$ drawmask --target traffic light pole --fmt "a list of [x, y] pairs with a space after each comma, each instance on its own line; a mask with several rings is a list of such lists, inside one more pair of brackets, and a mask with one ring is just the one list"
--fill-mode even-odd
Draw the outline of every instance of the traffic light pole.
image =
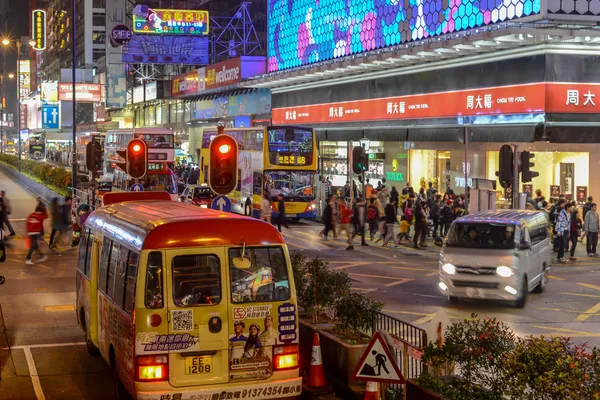
[[517, 145], [514, 145], [513, 158], [513, 182], [511, 194], [512, 194], [512, 209], [520, 209], [519, 198], [519, 159], [520, 159]]
[[350, 199], [350, 206], [352, 209], [353, 193], [353, 142], [349, 140], [348, 145], [348, 175]]

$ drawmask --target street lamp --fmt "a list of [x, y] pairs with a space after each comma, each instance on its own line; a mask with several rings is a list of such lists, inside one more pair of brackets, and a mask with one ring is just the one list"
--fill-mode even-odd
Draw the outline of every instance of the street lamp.
[[8, 75], [9, 79], [13, 79], [15, 77], [14, 73], [9, 73]]
[[10, 44], [10, 41], [7, 39], [3, 39], [2, 42], [3, 45], [6, 46]]

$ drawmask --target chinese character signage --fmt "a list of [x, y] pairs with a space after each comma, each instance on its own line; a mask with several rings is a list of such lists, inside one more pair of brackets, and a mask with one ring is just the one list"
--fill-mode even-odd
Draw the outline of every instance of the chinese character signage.
[[[101, 102], [101, 88], [100, 84], [82, 83], [76, 83], [76, 102]], [[61, 101], [73, 101], [73, 86], [71, 82], [67, 83], [58, 83], [58, 99]]]
[[177, 64], [192, 65], [197, 65], [208, 64], [209, 45], [207, 37], [173, 36], [159, 36], [133, 35], [132, 39], [122, 47], [122, 63], [129, 63]]
[[157, 27], [145, 19], [139, 17], [133, 14], [133, 31], [137, 33], [168, 35], [190, 35], [194, 36], [207, 35], [209, 32], [209, 15], [208, 11], [198, 10], [180, 10], [158, 9], [153, 9], [157, 17], [160, 21], [159, 27]]
[[174, 77], [172, 81], [171, 92], [172, 97], [195, 94], [198, 93], [198, 76], [197, 71], [192, 71], [184, 74], [178, 75]]
[[50, 103], [58, 101], [58, 82], [41, 82], [41, 98], [42, 102], [46, 103], [50, 102]]
[[438, 118], [445, 117], [487, 115], [543, 113], [545, 108], [544, 83], [516, 86], [510, 86], [471, 90], [402, 96], [334, 103], [281, 108], [273, 109], [273, 124], [298, 123], [326, 123], [396, 119]]
[[46, 11], [38, 9], [32, 11], [32, 23], [31, 27], [32, 35], [32, 40], [34, 43], [32, 46], [33, 49], [39, 51], [46, 49]]
[[20, 104], [20, 116], [19, 114], [20, 126], [19, 124], [20, 129], [26, 129], [28, 128], [27, 124], [28, 120], [28, 106], [29, 105], [21, 103], [23, 104]]
[[[489, 1], [463, 0], [458, 2], [433, 0], [407, 1], [388, 0], [384, 1], [362, 0], [343, 1], [337, 0], [279, 0], [268, 2], [268, 72], [292, 68], [397, 45], [413, 41], [451, 34], [476, 28], [540, 14], [542, 0]], [[577, 7], [571, 1], [570, 9], [565, 14], [573, 12], [573, 8], [582, 9], [598, 2], [575, 1]]]
[[561, 113], [596, 113], [600, 112], [600, 97], [600, 84], [596, 83], [554, 83], [547, 85], [547, 100], [548, 112]]
[[30, 60], [20, 60], [19, 65], [19, 76], [20, 92], [19, 96], [21, 100], [26, 97], [29, 93], [31, 89]]

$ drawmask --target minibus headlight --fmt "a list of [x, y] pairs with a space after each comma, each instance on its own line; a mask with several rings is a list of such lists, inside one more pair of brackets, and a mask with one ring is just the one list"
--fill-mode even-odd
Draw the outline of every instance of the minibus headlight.
[[447, 263], [442, 266], [442, 270], [448, 274], [450, 275], [454, 275], [456, 273], [456, 269], [454, 265], [449, 263]]
[[503, 277], [507, 278], [512, 276], [514, 273], [512, 269], [506, 266], [500, 266], [496, 268], [496, 274], [502, 277]]

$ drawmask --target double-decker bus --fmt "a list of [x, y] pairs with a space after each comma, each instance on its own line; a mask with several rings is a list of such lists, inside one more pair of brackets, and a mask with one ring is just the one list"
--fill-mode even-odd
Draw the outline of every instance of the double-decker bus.
[[115, 168], [112, 175], [112, 191], [129, 191], [134, 183], [139, 183], [144, 186], [144, 191], [165, 191], [171, 194], [172, 199], [178, 200], [178, 194], [175, 174], [168, 167], [166, 163], [162, 162], [157, 163], [149, 161], [147, 173], [142, 179], [135, 181], [124, 171], [123, 171], [118, 167]]
[[172, 130], [164, 128], [137, 128], [131, 129], [108, 130], [106, 134], [105, 149], [105, 169], [104, 173], [110, 178], [112, 178], [112, 173], [115, 168], [116, 162], [120, 162], [121, 160], [117, 153], [118, 150], [125, 150], [129, 141], [135, 138], [142, 139], [147, 143], [148, 149], [148, 158], [150, 162], [165, 163], [171, 168], [175, 160], [174, 138], [174, 134]]
[[[260, 213], [260, 204], [263, 193], [268, 193], [274, 201], [280, 193], [284, 196], [286, 207], [286, 217], [294, 219], [316, 219], [316, 204], [313, 189], [317, 168], [317, 156], [314, 129], [294, 126], [270, 126], [268, 127], [240, 128], [226, 128], [223, 132], [236, 138], [239, 147], [238, 162], [238, 184], [236, 190], [230, 195], [233, 211], [242, 214], [258, 217]], [[208, 129], [203, 132], [200, 166], [202, 182], [206, 182], [208, 171], [209, 150], [210, 142], [217, 134], [217, 129]]]
[[35, 160], [44, 160], [46, 157], [46, 139], [44, 133], [39, 133], [37, 134], [31, 134], [29, 138], [29, 158]]
[[77, 152], [78, 166], [78, 175], [81, 175], [80, 179], [81, 178], [89, 177], [90, 172], [87, 168], [86, 161], [86, 153], [87, 145], [90, 141], [95, 140], [99, 142], [104, 146], [105, 137], [102, 133], [98, 132], [91, 132], [89, 133], [85, 133], [81, 135], [78, 135], [76, 148]]

